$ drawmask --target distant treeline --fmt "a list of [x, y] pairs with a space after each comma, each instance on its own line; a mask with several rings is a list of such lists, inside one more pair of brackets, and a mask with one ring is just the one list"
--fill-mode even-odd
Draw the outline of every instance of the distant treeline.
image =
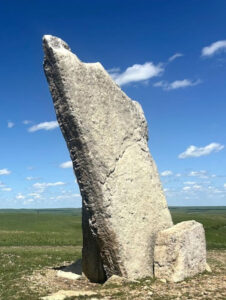
[[[38, 209], [0, 209], [0, 213], [25, 213], [46, 214], [63, 214], [76, 215], [81, 215], [82, 208], [53, 208], [45, 209], [47, 208], [41, 209], [42, 208]], [[215, 213], [225, 214], [226, 212], [226, 206], [185, 206], [181, 207], [177, 206], [170, 206], [169, 208], [172, 213], [176, 212], [187, 213], [208, 213], [212, 214]]]

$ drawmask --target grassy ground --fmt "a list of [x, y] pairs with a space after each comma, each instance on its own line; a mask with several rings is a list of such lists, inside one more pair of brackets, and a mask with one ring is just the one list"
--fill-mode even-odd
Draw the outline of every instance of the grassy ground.
[[60, 213], [52, 214], [48, 214], [45, 212], [21, 212], [16, 213], [12, 213], [8, 212], [0, 214], [0, 246], [78, 246], [82, 244], [81, 223], [81, 216], [67, 213], [59, 214]]
[[[72, 262], [81, 257], [81, 245], [82, 243], [80, 210], [74, 210], [66, 209], [64, 210], [45, 210], [33, 211], [0, 210], [0, 299], [8, 300], [19, 299], [23, 300], [30, 299], [39, 299], [40, 294], [45, 294], [45, 289], [37, 290], [31, 288], [27, 279], [36, 270], [41, 270], [47, 267], [60, 266], [66, 263]], [[193, 208], [171, 208], [173, 219], [175, 223], [185, 220], [193, 219], [203, 223], [206, 231], [208, 249], [226, 249], [226, 208], [215, 209], [203, 208], [205, 209]]]
[[0, 216], [0, 299], [8, 300], [15, 299], [38, 299], [38, 293], [33, 290], [31, 291], [22, 278], [27, 275], [31, 274], [34, 270], [46, 267], [59, 266], [66, 262], [70, 262], [80, 257], [81, 253], [82, 236], [81, 231], [81, 216], [76, 215], [73, 211], [54, 212], [38, 211], [1, 211]]
[[203, 224], [205, 229], [207, 244], [207, 249], [226, 249], [226, 207], [194, 207], [176, 208], [172, 207], [171, 210], [172, 217], [175, 224], [182, 221], [189, 220], [195, 220]]

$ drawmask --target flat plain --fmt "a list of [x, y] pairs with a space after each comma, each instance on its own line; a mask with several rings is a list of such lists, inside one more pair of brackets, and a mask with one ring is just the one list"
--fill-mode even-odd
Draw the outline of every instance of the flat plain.
[[93, 298], [106, 299], [226, 299], [226, 207], [170, 207], [174, 223], [186, 220], [195, 220], [203, 224], [206, 232], [208, 255], [208, 262], [212, 269], [212, 273], [204, 273], [177, 284], [165, 283], [158, 280], [147, 278], [136, 283], [104, 287], [97, 284], [90, 284], [84, 280], [74, 281], [56, 278], [56, 269], [72, 263], [81, 257], [82, 238], [81, 223], [81, 209], [23, 210], [0, 210], [0, 299], [8, 300], [15, 299], [38, 299], [42, 296], [48, 295], [61, 289], [67, 289], [92, 290], [96, 296], [80, 296], [69, 299], [89, 299]]

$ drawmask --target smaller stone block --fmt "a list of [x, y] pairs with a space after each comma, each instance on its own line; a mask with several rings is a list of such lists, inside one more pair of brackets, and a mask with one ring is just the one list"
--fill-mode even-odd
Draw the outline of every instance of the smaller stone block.
[[154, 272], [156, 278], [164, 278], [169, 281], [174, 282], [178, 282], [202, 272], [206, 270], [206, 247], [205, 234], [203, 225], [195, 221], [192, 220], [179, 223], [169, 228], [159, 232], [157, 236], [154, 253]]

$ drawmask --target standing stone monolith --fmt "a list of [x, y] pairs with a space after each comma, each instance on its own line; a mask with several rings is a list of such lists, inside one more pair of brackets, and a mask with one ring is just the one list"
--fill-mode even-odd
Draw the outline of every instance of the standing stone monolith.
[[69, 46], [60, 39], [46, 34], [43, 39], [43, 45], [45, 54], [44, 63], [44, 68], [51, 92], [58, 121], [69, 150], [75, 172], [82, 196], [82, 213], [83, 247], [82, 257], [83, 271], [91, 282], [103, 282], [112, 275], [117, 275], [133, 279], [153, 275], [153, 260], [156, 235], [159, 231], [172, 226], [172, 221], [162, 189], [157, 169], [149, 151], [147, 143], [148, 138], [147, 123], [140, 105], [128, 97], [112, 79], [100, 63], [83, 63], [70, 50]]

